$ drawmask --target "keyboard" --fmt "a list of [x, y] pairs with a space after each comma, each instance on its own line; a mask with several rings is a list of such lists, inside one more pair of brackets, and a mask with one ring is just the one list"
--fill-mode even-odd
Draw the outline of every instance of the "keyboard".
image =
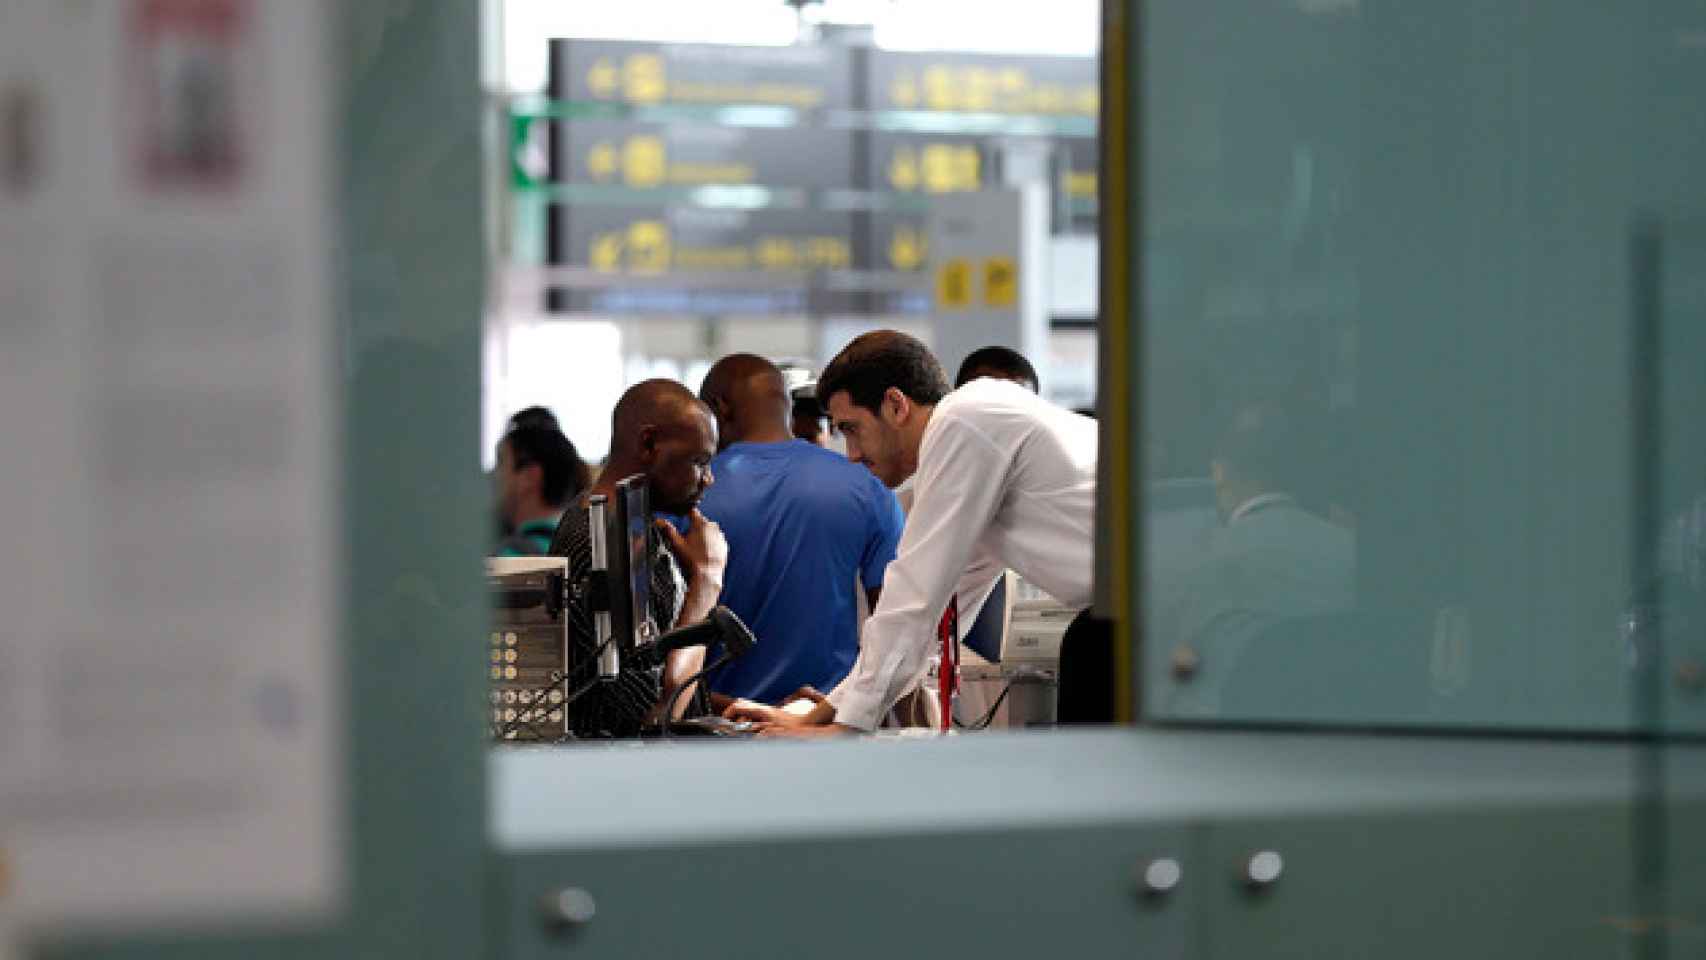
[[686, 737], [706, 736], [725, 737], [752, 737], [758, 732], [758, 725], [748, 721], [737, 721], [715, 716], [707, 716], [671, 722], [670, 731], [671, 736]]

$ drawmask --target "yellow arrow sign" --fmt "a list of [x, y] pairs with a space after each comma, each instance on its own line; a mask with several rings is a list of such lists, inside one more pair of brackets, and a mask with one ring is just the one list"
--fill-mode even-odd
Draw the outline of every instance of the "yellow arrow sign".
[[590, 250], [590, 261], [594, 269], [600, 272], [615, 272], [620, 269], [623, 246], [621, 235], [614, 233], [606, 233], [598, 236], [593, 240]]

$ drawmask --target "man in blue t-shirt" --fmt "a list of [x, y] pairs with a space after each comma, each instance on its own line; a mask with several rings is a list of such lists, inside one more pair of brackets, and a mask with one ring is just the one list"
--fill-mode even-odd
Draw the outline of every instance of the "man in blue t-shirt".
[[793, 437], [790, 425], [791, 401], [780, 371], [766, 359], [746, 353], [724, 357], [708, 372], [699, 395], [718, 420], [720, 452], [710, 465], [717, 482], [706, 491], [700, 511], [720, 525], [730, 548], [721, 600], [751, 628], [759, 643], [751, 653], [711, 674], [709, 688], [717, 694], [774, 702], [807, 685], [829, 690], [850, 671], [859, 649], [856, 577], [874, 608], [887, 565], [894, 557], [904, 520], [896, 497], [870, 473], [841, 455]]

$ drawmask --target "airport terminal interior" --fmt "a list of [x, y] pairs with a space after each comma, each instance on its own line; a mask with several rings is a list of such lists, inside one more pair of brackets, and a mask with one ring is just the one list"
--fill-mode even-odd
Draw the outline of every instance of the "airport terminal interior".
[[1695, 432], [1706, 403], [1706, 7], [1696, 0], [1539, 4], [1493, 0], [0, 0], [0, 437], [0, 617], [0, 959], [732, 956], [1688, 957], [1706, 947], [1706, 446]]

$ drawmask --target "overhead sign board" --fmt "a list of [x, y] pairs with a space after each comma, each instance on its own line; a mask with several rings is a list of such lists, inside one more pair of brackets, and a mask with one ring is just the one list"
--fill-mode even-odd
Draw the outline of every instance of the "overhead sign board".
[[1090, 58], [872, 51], [868, 55], [865, 80], [873, 110], [910, 110], [1095, 117], [1099, 109], [1099, 80], [1097, 62]]
[[652, 275], [667, 272], [792, 272], [845, 269], [854, 267], [850, 214], [808, 210], [741, 210], [584, 206], [568, 211], [567, 263], [613, 274]]
[[670, 124], [617, 120], [577, 120], [566, 127], [567, 178], [570, 183], [606, 184], [638, 189], [716, 185], [760, 185], [768, 187], [845, 188], [852, 182], [853, 137], [849, 131], [796, 128], [759, 128], [676, 123]]
[[554, 74], [560, 81], [559, 97], [575, 101], [597, 101], [641, 105], [762, 105], [803, 109], [851, 107], [851, 60], [848, 48], [831, 46], [795, 46], [781, 47], [653, 43], [618, 41], [556, 39], [551, 42]]

